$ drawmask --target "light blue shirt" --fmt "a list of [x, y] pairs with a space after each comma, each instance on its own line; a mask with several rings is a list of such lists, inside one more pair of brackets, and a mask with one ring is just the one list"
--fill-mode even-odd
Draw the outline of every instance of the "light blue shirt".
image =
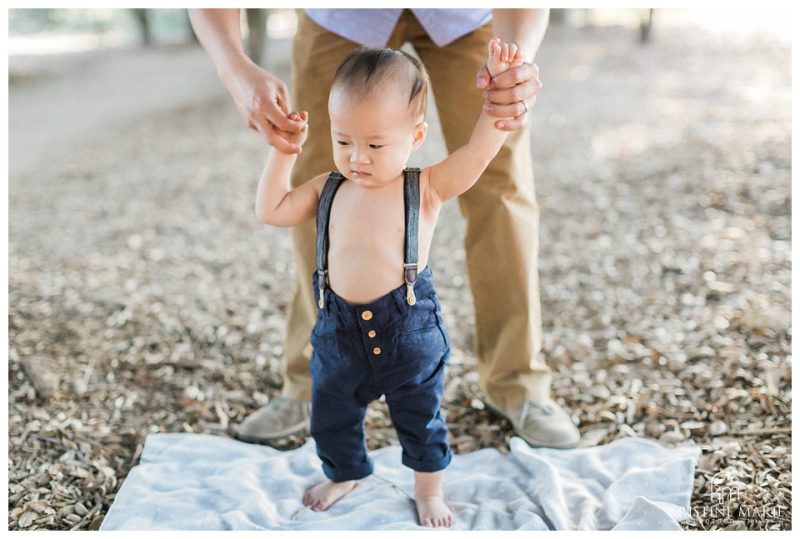
[[[318, 25], [347, 39], [365, 46], [385, 47], [404, 9], [306, 9], [307, 15]], [[434, 43], [439, 46], [444, 46], [487, 23], [491, 18], [491, 9], [411, 9]]]

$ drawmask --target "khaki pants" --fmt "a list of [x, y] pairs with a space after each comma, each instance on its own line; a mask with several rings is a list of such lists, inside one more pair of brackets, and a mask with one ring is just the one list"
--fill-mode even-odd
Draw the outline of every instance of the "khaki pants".
[[[497, 156], [476, 184], [458, 199], [467, 224], [465, 247], [469, 278], [476, 312], [476, 346], [480, 387], [493, 402], [501, 406], [514, 405], [527, 399], [549, 396], [550, 370], [541, 359], [541, 322], [538, 283], [538, 208], [535, 196], [528, 127], [511, 134]], [[407, 41], [413, 46], [428, 70], [448, 152], [452, 152], [468, 141], [483, 104], [481, 92], [475, 88], [476, 73], [487, 57], [487, 45], [492, 36], [491, 22], [445, 47], [436, 46], [410, 11], [406, 10], [401, 17], [387, 46], [398, 48]], [[310, 133], [293, 171], [292, 182], [295, 186], [323, 172], [334, 170], [327, 104], [330, 84], [336, 70], [346, 55], [358, 45], [322, 28], [298, 10], [299, 23], [294, 41], [292, 71], [292, 108], [309, 112]], [[315, 225], [312, 221], [293, 229], [297, 283], [289, 317], [285, 349], [287, 358], [284, 373], [284, 394], [305, 401], [310, 401], [310, 333], [317, 316], [317, 309], [310, 276], [315, 269]]]

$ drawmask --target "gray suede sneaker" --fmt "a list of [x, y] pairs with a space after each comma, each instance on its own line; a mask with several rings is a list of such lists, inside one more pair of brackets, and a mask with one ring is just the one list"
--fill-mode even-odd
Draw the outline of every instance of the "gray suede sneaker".
[[510, 421], [517, 435], [524, 439], [529, 445], [563, 449], [576, 447], [580, 439], [580, 433], [572, 421], [570, 415], [554, 401], [548, 398], [528, 400], [512, 409], [502, 409], [484, 397], [483, 401], [488, 409]]
[[280, 396], [273, 399], [265, 406], [252, 413], [241, 423], [233, 429], [235, 438], [242, 441], [252, 443], [266, 443], [298, 433], [308, 429], [310, 421], [311, 404], [287, 396]]

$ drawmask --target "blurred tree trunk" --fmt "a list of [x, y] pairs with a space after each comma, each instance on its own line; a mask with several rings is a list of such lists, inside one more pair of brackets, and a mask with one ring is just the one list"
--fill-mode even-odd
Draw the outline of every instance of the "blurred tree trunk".
[[[559, 8], [550, 10], [550, 22], [555, 24], [573, 26], [581, 26], [580, 18], [582, 20], [582, 24], [590, 27], [595, 24], [594, 10], [589, 8]], [[639, 19], [639, 39], [642, 44], [649, 42], [650, 40], [654, 17], [654, 8], [649, 8], [643, 9], [638, 8], [634, 9]]]
[[145, 46], [150, 46], [152, 43], [152, 34], [148, 18], [147, 9], [131, 9], [137, 22], [139, 28], [141, 43]]
[[249, 57], [257, 64], [260, 65], [264, 57], [267, 34], [267, 21], [269, 9], [246, 9], [247, 22], [248, 26], [248, 33], [247, 48]]
[[186, 23], [188, 30], [188, 42], [192, 43], [199, 44], [199, 40], [197, 36], [194, 31], [189, 15], [188, 9], [184, 11]]
[[550, 23], [561, 24], [565, 24], [567, 21], [567, 10], [564, 8], [550, 8], [549, 19]]
[[654, 13], [654, 8], [648, 9], [639, 9], [640, 19], [640, 39], [641, 43], [646, 43], [650, 40], [650, 36], [652, 28]]

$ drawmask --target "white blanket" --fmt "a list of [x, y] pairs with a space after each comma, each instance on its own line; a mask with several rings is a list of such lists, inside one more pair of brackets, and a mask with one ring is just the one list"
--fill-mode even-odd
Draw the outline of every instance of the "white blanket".
[[[287, 452], [217, 436], [179, 433], [148, 435], [140, 463], [129, 472], [102, 525], [100, 530], [153, 530], [157, 529], [218, 530], [419, 529], [413, 502], [413, 472], [401, 465], [400, 447], [394, 446], [372, 452], [376, 473], [323, 513], [304, 509], [301, 499], [306, 488], [325, 478], [311, 438], [302, 448]], [[567, 450], [531, 448], [520, 438], [512, 438], [508, 455], [491, 448], [455, 456], [445, 475], [445, 497], [456, 518], [452, 530], [564, 530], [581, 529], [676, 530], [689, 515], [694, 469], [701, 450], [695, 446], [668, 448], [646, 439], [624, 438], [604, 446]]]

